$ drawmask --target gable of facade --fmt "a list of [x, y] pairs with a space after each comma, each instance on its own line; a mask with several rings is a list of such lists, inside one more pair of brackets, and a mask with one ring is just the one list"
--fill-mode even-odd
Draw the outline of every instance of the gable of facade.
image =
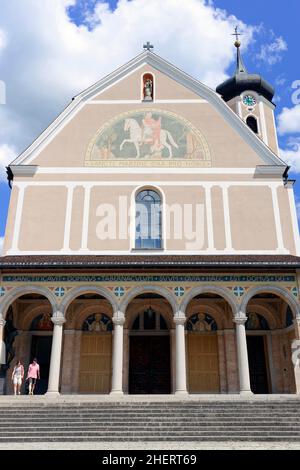
[[[11, 165], [15, 176], [8, 218], [4, 249], [5, 254], [114, 253], [136, 253], [136, 225], [135, 198], [140, 190], [149, 189], [156, 191], [161, 200], [161, 244], [158, 248], [167, 254], [182, 253], [297, 253], [298, 237], [292, 187], [283, 183], [284, 164], [263, 141], [250, 130], [244, 122], [217, 94], [152, 53], [145, 53], [75, 98], [69, 107], [32, 146]], [[144, 99], [145, 77], [152, 77], [152, 100]], [[114, 219], [109, 229], [106, 210], [110, 206], [114, 212]], [[185, 230], [182, 224], [190, 216], [189, 228]], [[176, 227], [181, 224], [182, 228], [177, 234]]]

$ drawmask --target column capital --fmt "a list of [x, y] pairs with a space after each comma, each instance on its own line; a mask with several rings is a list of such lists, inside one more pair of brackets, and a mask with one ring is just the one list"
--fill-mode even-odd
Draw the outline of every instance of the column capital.
[[58, 311], [56, 312], [55, 312], [51, 318], [52, 321], [54, 325], [63, 325], [66, 321], [66, 320], [62, 312]]
[[123, 312], [119, 311], [115, 312], [112, 318], [113, 324], [116, 325], [124, 325], [125, 321], [125, 316]]
[[4, 327], [6, 323], [6, 321], [3, 316], [4, 315], [0, 314], [0, 327]]
[[234, 323], [239, 324], [241, 325], [246, 323], [247, 319], [247, 317], [245, 313], [241, 311], [242, 312], [239, 312], [234, 316], [233, 321]]
[[184, 325], [186, 321], [186, 319], [185, 315], [181, 314], [183, 315], [178, 316], [174, 316], [173, 319], [173, 320], [176, 326], [177, 325]]

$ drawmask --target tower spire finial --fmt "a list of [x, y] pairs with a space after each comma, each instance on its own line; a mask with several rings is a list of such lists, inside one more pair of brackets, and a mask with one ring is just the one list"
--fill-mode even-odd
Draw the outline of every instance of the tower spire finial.
[[234, 35], [236, 39], [234, 44], [237, 49], [237, 61], [236, 70], [235, 74], [242, 73], [247, 73], [247, 70], [244, 64], [243, 60], [241, 56], [240, 49], [241, 43], [239, 39], [239, 35], [240, 36], [243, 34], [238, 32], [238, 26], [236, 26], [232, 35]]
[[234, 31], [236, 31], [231, 35], [234, 35], [236, 38], [236, 40], [234, 44], [236, 48], [239, 48], [241, 44], [240, 39], [239, 41], [239, 36], [240, 36], [243, 34], [238, 32], [238, 26], [236, 26]]

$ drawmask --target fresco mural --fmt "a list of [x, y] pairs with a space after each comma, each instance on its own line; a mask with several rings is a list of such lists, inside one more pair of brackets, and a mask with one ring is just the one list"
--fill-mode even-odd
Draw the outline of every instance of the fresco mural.
[[211, 166], [209, 149], [206, 141], [201, 132], [185, 119], [169, 111], [146, 108], [121, 114], [111, 120], [97, 132], [88, 147], [85, 162], [85, 166], [207, 166]]

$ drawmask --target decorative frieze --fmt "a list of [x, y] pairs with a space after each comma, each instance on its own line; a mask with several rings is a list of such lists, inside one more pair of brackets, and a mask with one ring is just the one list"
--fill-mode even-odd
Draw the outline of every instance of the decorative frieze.
[[262, 275], [258, 274], [236, 275], [229, 274], [195, 275], [158, 274], [153, 275], [133, 274], [128, 275], [118, 274], [114, 275], [104, 274], [102, 275], [4, 275], [2, 279], [3, 283], [51, 283], [55, 282], [60, 283], [77, 283], [86, 282], [90, 283], [107, 282], [145, 282], [149, 283], [156, 282], [200, 282], [210, 283], [215, 282], [226, 283], [230, 282], [239, 283], [268, 283], [272, 282], [281, 283], [296, 283], [296, 275], [280, 275], [270, 274]]

